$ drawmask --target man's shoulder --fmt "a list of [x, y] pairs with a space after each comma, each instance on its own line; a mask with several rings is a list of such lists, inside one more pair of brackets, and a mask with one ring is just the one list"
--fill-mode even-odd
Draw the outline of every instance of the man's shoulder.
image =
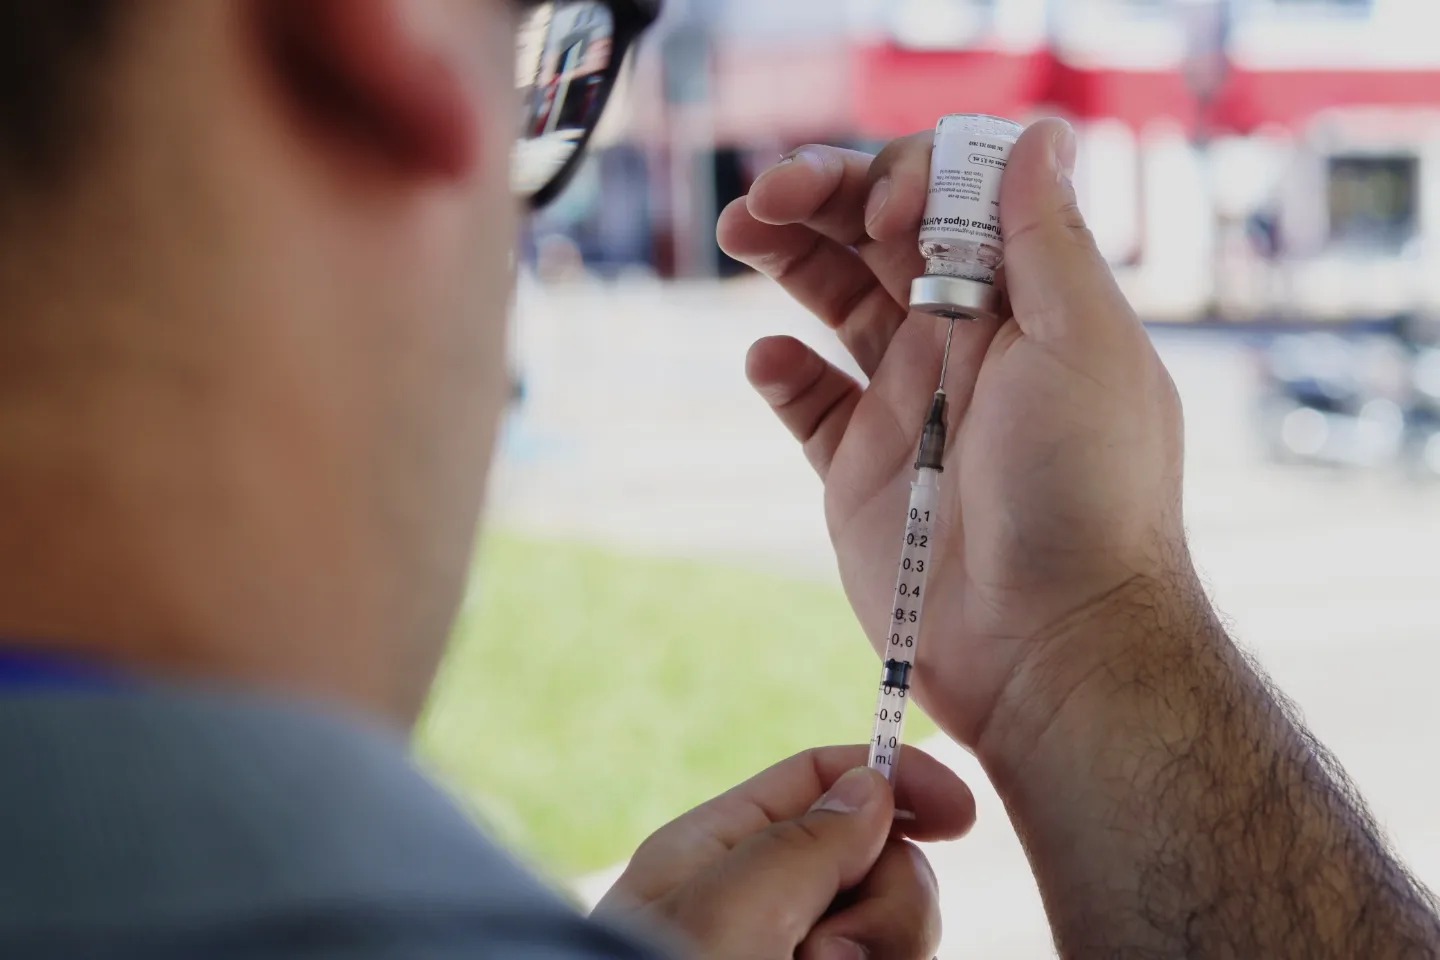
[[[445, 952], [414, 952], [416, 936], [476, 947], [514, 945], [493, 955], [548, 957], [633, 955], [585, 952], [586, 944], [611, 942], [485, 837], [462, 810], [415, 767], [402, 740], [386, 732], [308, 708], [231, 694], [147, 689], [112, 693], [0, 698], [0, 765], [7, 783], [0, 830], [0, 943], [53, 945], [74, 939], [71, 955], [82, 956], [84, 943], [150, 943], [151, 955], [175, 938], [200, 937], [209, 955], [221, 955], [221, 932], [239, 949], [246, 938], [296, 935], [349, 938], [354, 950], [314, 956], [389, 956], [359, 949], [392, 938], [412, 955], [450, 956]], [[572, 939], [578, 952], [545, 952]]]

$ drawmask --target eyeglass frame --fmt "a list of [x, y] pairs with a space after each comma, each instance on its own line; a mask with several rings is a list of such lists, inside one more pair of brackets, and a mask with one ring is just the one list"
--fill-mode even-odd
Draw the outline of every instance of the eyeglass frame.
[[[601, 78], [598, 109], [575, 145], [575, 150], [544, 186], [523, 199], [531, 212], [539, 211], [553, 201], [570, 183], [584, 158], [591, 139], [602, 118], [628, 54], [641, 35], [658, 17], [663, 0], [589, 0], [602, 3], [608, 8], [613, 22], [612, 57]], [[558, 4], [586, 0], [554, 0]], [[517, 144], [526, 138], [517, 135]]]

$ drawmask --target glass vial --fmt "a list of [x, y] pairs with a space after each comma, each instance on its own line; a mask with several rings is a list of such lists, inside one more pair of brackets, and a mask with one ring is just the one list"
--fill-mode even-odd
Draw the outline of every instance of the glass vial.
[[912, 309], [954, 319], [991, 319], [999, 314], [1000, 294], [994, 283], [1003, 258], [999, 203], [1001, 181], [1011, 151], [1024, 127], [1006, 119], [983, 115], [951, 115], [940, 119], [935, 133], [929, 195], [919, 238], [926, 273], [912, 285]]

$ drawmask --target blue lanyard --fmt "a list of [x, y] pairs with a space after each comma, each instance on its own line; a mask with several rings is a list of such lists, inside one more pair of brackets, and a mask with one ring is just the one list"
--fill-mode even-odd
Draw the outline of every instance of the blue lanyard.
[[103, 666], [77, 658], [23, 647], [0, 646], [0, 695], [10, 692], [63, 691], [94, 691], [112, 689], [118, 685], [118, 677], [113, 671]]

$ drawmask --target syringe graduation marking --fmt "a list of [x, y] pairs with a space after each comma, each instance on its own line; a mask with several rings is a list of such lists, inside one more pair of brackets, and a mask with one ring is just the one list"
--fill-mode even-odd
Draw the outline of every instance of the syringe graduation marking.
[[941, 382], [924, 429], [908, 511], [891, 616], [886, 631], [887, 638], [884, 667], [870, 748], [869, 765], [891, 778], [897, 761], [912, 672], [921, 631], [923, 606], [933, 547], [932, 521], [937, 505], [939, 476], [943, 469], [947, 406], [943, 389], [955, 324], [952, 320], [942, 366]]
[[889, 776], [898, 752], [918, 644], [932, 551], [932, 523], [939, 470], [926, 468], [920, 471], [920, 476], [913, 485], [895, 591], [886, 633], [886, 659], [882, 676], [873, 737], [870, 746], [870, 765]]

